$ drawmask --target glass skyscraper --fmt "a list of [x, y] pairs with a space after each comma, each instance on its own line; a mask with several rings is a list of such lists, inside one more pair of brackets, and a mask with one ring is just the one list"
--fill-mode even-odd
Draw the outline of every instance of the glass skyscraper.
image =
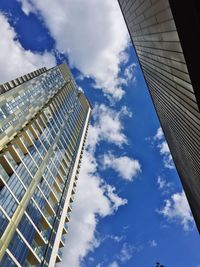
[[118, 0], [122, 11], [145, 78], [148, 87], [165, 135], [184, 189], [198, 228], [200, 233], [200, 77], [199, 73], [200, 51], [200, 0], [194, 0], [190, 1], [184, 0]]
[[69, 220], [75, 193], [81, 160], [89, 123], [92, 108], [89, 102], [82, 92], [78, 90], [70, 71], [66, 65], [62, 64], [48, 70], [43, 68], [18, 78], [0, 86], [0, 214], [0, 267], [29, 266], [52, 266], [61, 261], [62, 248], [65, 242], [65, 236], [68, 231], [67, 224]]

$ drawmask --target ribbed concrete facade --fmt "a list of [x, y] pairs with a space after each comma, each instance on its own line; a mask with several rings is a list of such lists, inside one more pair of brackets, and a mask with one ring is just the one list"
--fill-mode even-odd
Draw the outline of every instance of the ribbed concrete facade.
[[69, 220], [75, 193], [80, 165], [90, 117], [91, 111], [91, 106], [83, 93], [79, 91], [69, 70], [66, 65], [61, 65], [48, 70], [44, 68], [31, 74], [26, 75], [1, 86], [0, 105], [0, 114], [1, 118], [0, 125], [0, 267], [29, 266], [55, 266], [56, 262], [61, 261], [62, 248], [68, 231], [67, 224]]
[[[188, 65], [186, 63], [184, 47], [179, 38], [179, 32], [176, 27], [179, 18], [175, 21], [173, 15], [173, 11], [168, 0], [119, 0], [120, 6], [122, 11], [145, 77], [154, 104], [168, 143], [192, 211], [198, 228], [200, 231], [200, 116], [199, 107], [197, 103], [199, 87], [194, 88], [195, 81], [191, 82], [193, 72], [188, 70]], [[173, 1], [180, 4], [180, 10], [176, 9], [176, 12], [185, 12], [181, 5], [181, 1], [175, 0]], [[184, 28], [181, 31], [181, 37], [183, 37], [184, 32]], [[190, 10], [190, 0], [187, 5]], [[191, 50], [191, 54], [196, 52]], [[184, 27], [184, 23], [180, 24]], [[188, 17], [185, 17], [186, 22]], [[187, 35], [187, 28], [185, 33]], [[186, 54], [189, 55], [188, 50]], [[189, 56], [187, 58], [189, 63]], [[183, 3], [187, 2], [183, 0]]]

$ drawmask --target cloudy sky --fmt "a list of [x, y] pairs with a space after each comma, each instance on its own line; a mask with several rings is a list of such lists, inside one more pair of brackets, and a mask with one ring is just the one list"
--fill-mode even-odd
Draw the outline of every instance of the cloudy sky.
[[173, 164], [172, 159], [161, 129], [125, 26], [118, 4], [116, 0], [11, 0], [0, 0], [0, 83], [7, 81], [44, 66], [50, 67], [65, 61], [69, 64], [78, 85], [83, 90], [90, 100], [94, 108], [83, 162], [65, 247], [63, 251], [63, 262], [58, 266], [63, 267], [131, 267], [154, 267], [157, 260], [167, 267], [200, 267], [199, 236], [180, 182]]

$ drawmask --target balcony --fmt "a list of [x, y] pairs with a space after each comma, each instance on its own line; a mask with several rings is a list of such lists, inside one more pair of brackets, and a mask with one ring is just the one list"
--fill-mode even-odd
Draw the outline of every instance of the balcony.
[[61, 173], [64, 177], [67, 173], [66, 172], [66, 170], [62, 165], [62, 164], [61, 162], [60, 169]]
[[62, 191], [60, 187], [56, 181], [53, 186], [55, 187], [56, 191], [61, 193]]
[[58, 263], [62, 261], [62, 252], [60, 250], [59, 248], [56, 259], [56, 263]]
[[68, 212], [66, 215], [65, 222], [69, 222], [70, 218], [70, 214]]
[[[65, 181], [64, 181], [62, 177], [58, 172], [57, 177], [57, 181], [58, 179], [59, 183], [64, 184]], [[67, 176], [64, 176], [64, 180], [65, 178]]]
[[59, 246], [61, 248], [65, 246], [65, 238], [66, 240], [65, 236], [62, 235], [61, 238]]
[[38, 244], [34, 239], [31, 244], [31, 246], [34, 252], [39, 256], [40, 260], [43, 260], [44, 256], [43, 258], [43, 252], [41, 246], [39, 245]]
[[44, 209], [43, 212], [43, 214], [46, 220], [50, 226], [50, 228], [54, 220], [54, 216], [51, 216], [47, 210], [48, 209]]
[[45, 208], [47, 212], [48, 212], [50, 216], [53, 216], [55, 213], [52, 207], [49, 203], [50, 202], [46, 202], [46, 204]]
[[44, 215], [43, 215], [39, 224], [39, 226], [40, 224], [42, 229], [47, 229], [51, 228], [51, 226], [49, 222]]
[[72, 188], [72, 193], [70, 194], [74, 195], [76, 190], [76, 188]]
[[58, 203], [58, 200], [56, 195], [52, 190], [50, 194], [51, 201], [48, 201], [53, 205], [56, 203]]
[[8, 175], [11, 176], [13, 174], [13, 170], [11, 166], [6, 157], [2, 156], [0, 156], [0, 163]]
[[37, 265], [41, 263], [41, 260], [39, 256], [38, 258], [38, 253], [37, 253], [38, 251], [40, 255], [40, 253], [37, 249], [37, 248], [34, 249], [30, 248], [29, 251], [29, 253], [27, 257], [27, 261], [29, 262], [29, 265]]
[[63, 233], [64, 235], [68, 233], [68, 226], [66, 221], [63, 228]]
[[74, 196], [72, 194], [70, 198], [70, 203], [73, 203], [74, 201]]
[[68, 210], [66, 211], [71, 212], [72, 210], [72, 205], [70, 204], [69, 203]]
[[35, 234], [34, 241], [35, 239], [35, 242], [39, 245], [37, 246], [42, 246], [46, 244], [47, 242], [47, 240], [45, 236], [43, 236], [43, 233], [42, 233], [37, 230]]
[[73, 186], [76, 187], [77, 185], [77, 181], [74, 181], [74, 182]]

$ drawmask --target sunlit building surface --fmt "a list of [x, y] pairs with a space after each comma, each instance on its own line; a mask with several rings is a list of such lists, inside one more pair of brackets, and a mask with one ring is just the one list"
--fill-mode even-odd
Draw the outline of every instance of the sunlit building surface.
[[84, 94], [79, 91], [67, 66], [63, 64], [47, 70], [43, 68], [0, 86], [0, 204], [0, 267], [23, 266], [52, 266], [61, 261], [62, 248], [65, 242], [65, 236], [68, 231], [67, 224], [70, 218], [70, 214], [75, 193], [80, 165], [91, 112], [91, 106]]
[[148, 87], [159, 118], [182, 183], [198, 228], [200, 232], [200, 111], [200, 76], [199, 72], [200, 52], [200, 2], [197, 0], [188, 1], [184, 0], [119, 0], [119, 3], [144, 74], [145, 79]]

